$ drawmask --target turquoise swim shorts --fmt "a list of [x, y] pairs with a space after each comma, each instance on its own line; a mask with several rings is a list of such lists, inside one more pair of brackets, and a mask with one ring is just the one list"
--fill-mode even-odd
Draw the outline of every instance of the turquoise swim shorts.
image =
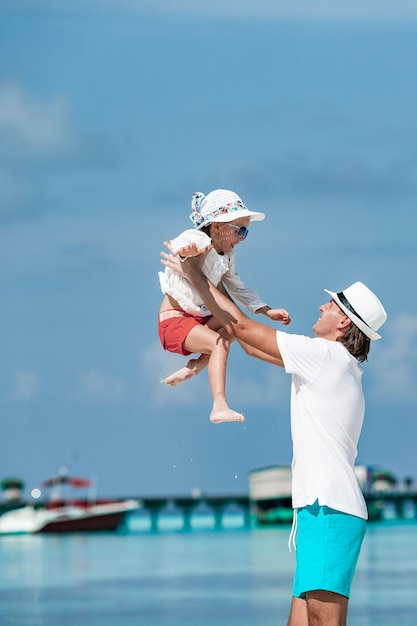
[[319, 590], [324, 590], [340, 594], [349, 598], [351, 584], [355, 570], [364, 536], [366, 532], [366, 523], [364, 519], [337, 511], [326, 506], [319, 506], [317, 501], [313, 505], [304, 507], [297, 511], [296, 560], [296, 567], [294, 579], [293, 596], [305, 598], [308, 591]]

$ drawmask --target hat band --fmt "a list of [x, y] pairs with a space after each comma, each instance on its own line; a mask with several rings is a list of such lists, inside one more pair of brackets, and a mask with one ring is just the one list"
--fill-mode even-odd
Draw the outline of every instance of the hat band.
[[367, 323], [356, 311], [345, 296], [343, 292], [338, 292], [337, 296], [342, 304], [354, 315], [365, 324], [368, 328], [373, 329]]
[[207, 217], [213, 218], [222, 215], [236, 211], [241, 210], [247, 210], [247, 207], [240, 200], [235, 203], [230, 203], [224, 206], [218, 208], [211, 211], [204, 217], [207, 219]]

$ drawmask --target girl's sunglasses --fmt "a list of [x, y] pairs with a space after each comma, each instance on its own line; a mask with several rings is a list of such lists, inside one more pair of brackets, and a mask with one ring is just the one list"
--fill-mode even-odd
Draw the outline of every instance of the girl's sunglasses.
[[242, 239], [244, 240], [246, 238], [249, 231], [247, 230], [249, 229], [244, 226], [240, 226], [233, 224], [225, 222], [225, 225], [231, 227], [236, 231], [236, 235]]

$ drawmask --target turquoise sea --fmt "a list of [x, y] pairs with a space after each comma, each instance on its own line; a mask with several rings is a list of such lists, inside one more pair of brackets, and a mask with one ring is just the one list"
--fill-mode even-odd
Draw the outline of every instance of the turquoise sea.
[[[223, 530], [216, 531], [208, 518], [195, 519], [192, 531], [183, 532], [174, 517], [163, 520], [158, 533], [151, 533], [140, 516], [132, 516], [124, 533], [93, 534], [10, 536], [0, 538], [0, 624], [18, 626], [162, 626], [285, 626], [290, 604], [294, 558], [287, 545], [290, 528], [245, 529], [239, 515], [227, 518]], [[353, 585], [348, 618], [349, 626], [417, 626], [417, 521], [386, 521], [369, 525]]]

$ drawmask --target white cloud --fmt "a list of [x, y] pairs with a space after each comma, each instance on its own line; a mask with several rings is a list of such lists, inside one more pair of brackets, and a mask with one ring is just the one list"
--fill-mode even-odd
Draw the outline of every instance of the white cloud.
[[69, 0], [58, 6], [55, 0], [38, 0], [35, 9], [32, 0], [3, 0], [2, 7], [25, 8], [43, 10], [66, 11], [79, 8], [115, 9], [119, 12], [123, 11], [161, 15], [174, 14], [190, 16], [195, 15], [205, 17], [222, 17], [238, 19], [247, 18], [333, 20], [363, 20], [374, 21], [383, 20], [408, 21], [417, 19], [417, 6], [414, 0], [197, 0]]
[[62, 160], [73, 154], [76, 147], [75, 135], [72, 128], [70, 107], [67, 98], [61, 95], [55, 95], [46, 100], [41, 100], [15, 82], [0, 83], [0, 218], [4, 221], [12, 221], [18, 218], [26, 218], [37, 214], [44, 198], [43, 188], [38, 179], [22, 176], [21, 165], [31, 164], [37, 166], [45, 162]]
[[0, 85], [0, 156], [7, 156], [8, 160], [15, 158], [28, 157], [50, 157], [68, 148], [71, 143], [70, 108], [67, 98], [62, 95], [57, 94], [48, 100], [42, 100], [20, 87], [17, 83], [10, 82]]
[[21, 401], [31, 400], [37, 396], [39, 391], [39, 377], [35, 372], [26, 370], [17, 370], [14, 374], [12, 393], [14, 399]]
[[[6, 222], [36, 216], [45, 211], [49, 201], [51, 188], [55, 187], [57, 178], [52, 177], [57, 170], [66, 173], [99, 167], [107, 169], [118, 165], [119, 157], [107, 137], [107, 129], [101, 133], [90, 133], [78, 127], [75, 123], [69, 97], [65, 94], [55, 93], [46, 98], [41, 98], [16, 82], [0, 82], [0, 219]], [[44, 184], [46, 175], [53, 184]], [[29, 177], [23, 167], [29, 166]]]
[[373, 384], [371, 388], [373, 394], [401, 402], [417, 399], [417, 316], [408, 314], [400, 314], [387, 325], [387, 330], [382, 339], [374, 358], [370, 354]]
[[124, 379], [103, 373], [93, 369], [79, 375], [79, 380], [81, 388], [82, 397], [87, 400], [95, 403], [108, 404], [116, 404], [123, 400], [126, 394], [128, 385]]
[[[344, 20], [350, 20], [371, 19], [372, 21], [380, 19], [404, 19], [417, 17], [417, 8], [414, 1], [408, 0], [399, 0], [395, 2], [391, 0], [225, 0], [208, 0], [204, 2], [195, 2], [195, 0], [177, 0], [173, 3], [169, 0], [159, 0], [156, 4], [160, 9], [176, 11], [221, 15], [237, 17], [284, 18]], [[145, 3], [135, 0], [125, 4], [137, 7]], [[148, 4], [156, 5], [152, 0], [148, 0]]]
[[[413, 20], [417, 18], [417, 8], [415, 0], [232, 0], [75, 0], [67, 0], [64, 9], [83, 7], [107, 8], [141, 13], [146, 12], [160, 15], [177, 14], [190, 16], [197, 15], [212, 17], [226, 16], [236, 19], [242, 18], [297, 19], [342, 20]], [[49, 0], [42, 0], [37, 3], [37, 8], [57, 8], [56, 3]], [[15, 6], [26, 7], [33, 5], [29, 0], [7, 0]]]

